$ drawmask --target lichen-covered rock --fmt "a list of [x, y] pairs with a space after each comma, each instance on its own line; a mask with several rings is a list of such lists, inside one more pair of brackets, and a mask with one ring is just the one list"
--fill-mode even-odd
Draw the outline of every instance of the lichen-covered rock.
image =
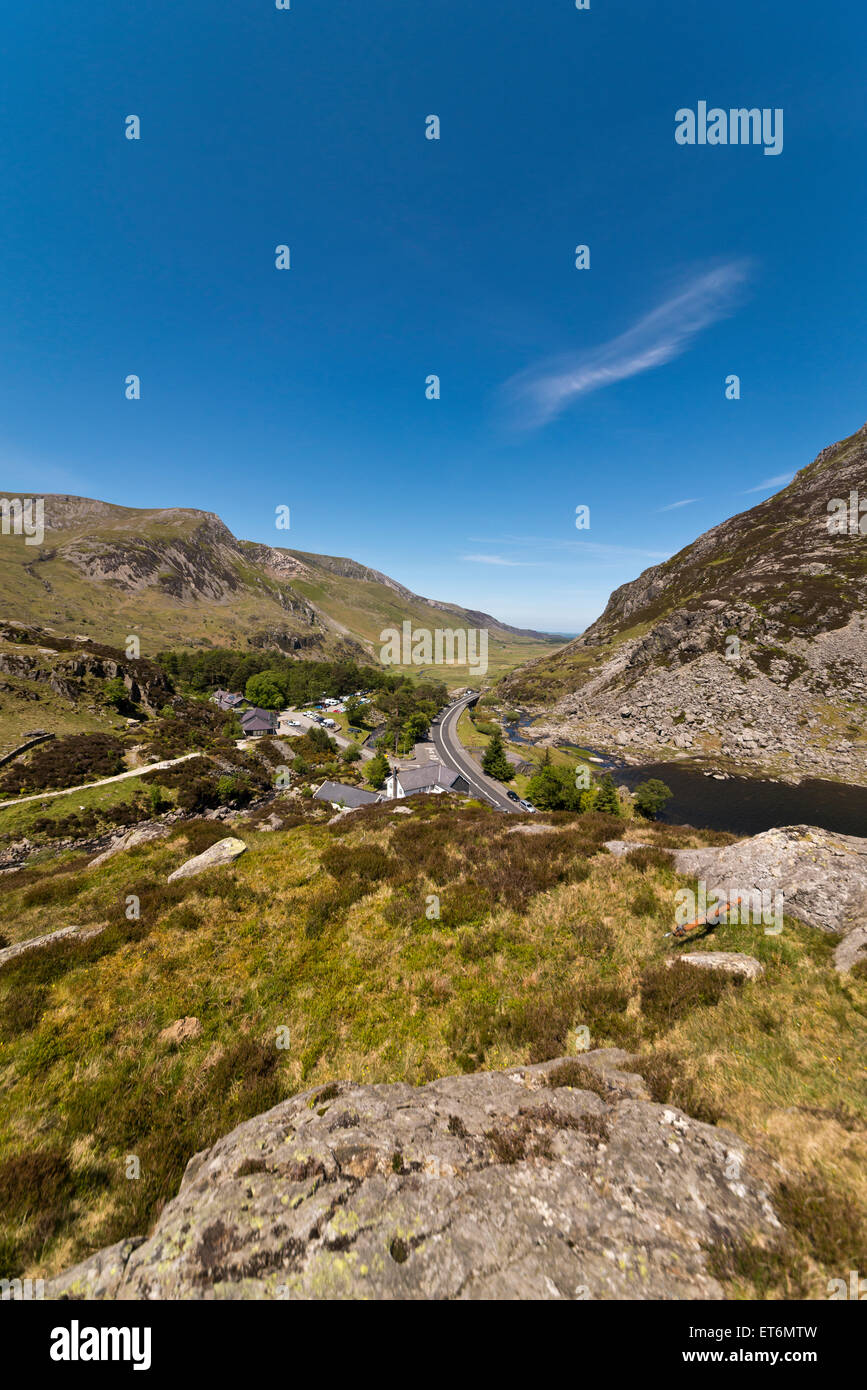
[[706, 880], [708, 892], [733, 885], [743, 890], [778, 891], [783, 895], [786, 912], [826, 932], [844, 934], [867, 923], [867, 839], [835, 833], [814, 826], [800, 825], [772, 829], [721, 848], [675, 850], [673, 854], [676, 871]]
[[[846, 937], [834, 955], [838, 971], [851, 969], [867, 943], [867, 838], [850, 836], [807, 825], [774, 828], [723, 847], [668, 850], [676, 872], [705, 882], [707, 894], [726, 900], [753, 893], [780, 894], [785, 913], [823, 931]], [[644, 847], [637, 842], [613, 840], [604, 844], [610, 853], [619, 856]]]
[[704, 1299], [721, 1297], [722, 1289], [708, 1270], [705, 1248], [722, 1240], [773, 1239], [781, 1233], [765, 1188], [761, 1163], [735, 1135], [648, 1101], [642, 1080], [620, 1069], [628, 1059], [613, 1051], [505, 1071], [445, 1078], [424, 1086], [334, 1084], [302, 1093], [247, 1122], [189, 1161], [177, 1197], [165, 1207], [149, 1239], [104, 1250], [46, 1286], [46, 1297], [138, 1299]]
[[232, 862], [245, 852], [247, 847], [243, 841], [234, 837], [226, 837], [196, 856], [186, 861], [168, 876], [168, 882], [193, 876], [212, 868], [226, 865]]

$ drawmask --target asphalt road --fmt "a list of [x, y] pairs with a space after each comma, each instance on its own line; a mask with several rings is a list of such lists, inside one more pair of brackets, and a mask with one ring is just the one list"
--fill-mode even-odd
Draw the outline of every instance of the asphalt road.
[[431, 735], [438, 754], [444, 765], [466, 778], [472, 790], [497, 809], [507, 812], [520, 814], [522, 808], [508, 798], [501, 784], [487, 776], [462, 745], [457, 734], [457, 724], [463, 710], [473, 703], [476, 697], [465, 697], [447, 708], [440, 718], [440, 722], [432, 726]]

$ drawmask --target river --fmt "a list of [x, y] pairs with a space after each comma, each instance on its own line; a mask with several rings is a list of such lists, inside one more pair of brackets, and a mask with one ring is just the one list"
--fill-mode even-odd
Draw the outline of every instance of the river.
[[[634, 789], [636, 784], [652, 777], [660, 778], [674, 793], [658, 820], [671, 824], [684, 824], [748, 835], [783, 825], [809, 824], [846, 834], [867, 837], [867, 788], [814, 778], [795, 785], [743, 776], [732, 776], [720, 781], [704, 775], [702, 771], [679, 762], [660, 762], [634, 766], [587, 748], [598, 760], [594, 768], [611, 772], [616, 782]], [[533, 743], [526, 733], [528, 721], [522, 720], [520, 726], [507, 725], [509, 736], [515, 743]]]

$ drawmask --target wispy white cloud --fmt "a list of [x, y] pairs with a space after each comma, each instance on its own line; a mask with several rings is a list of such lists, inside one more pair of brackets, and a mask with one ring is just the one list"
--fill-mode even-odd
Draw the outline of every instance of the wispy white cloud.
[[578, 397], [665, 364], [681, 354], [698, 332], [734, 311], [738, 291], [746, 280], [749, 267], [746, 261], [736, 261], [711, 270], [692, 279], [685, 288], [644, 316], [623, 334], [587, 352], [552, 359], [526, 369], [511, 377], [501, 389], [505, 403], [516, 414], [517, 422], [525, 428], [539, 427], [554, 418]]
[[463, 562], [512, 567], [537, 567], [534, 562], [514, 560], [495, 554], [470, 554], [460, 557]]
[[[615, 558], [668, 559], [671, 551], [659, 551], [613, 543], [596, 542], [586, 539], [568, 539], [553, 537], [519, 536], [509, 535], [498, 537], [467, 537], [469, 541], [485, 544], [537, 547], [545, 553], [555, 550], [575, 552], [598, 559]], [[530, 562], [512, 561], [503, 561], [503, 563], [523, 564]], [[477, 556], [465, 556], [465, 559], [481, 558]], [[546, 562], [536, 562], [538, 567]]]
[[672, 503], [657, 509], [660, 513], [678, 509], [697, 502], [701, 499], [693, 498], [689, 498], [676, 501]]
[[772, 477], [753, 487], [743, 490], [742, 496], [781, 486], [790, 482], [794, 476], [794, 472], [789, 472]]

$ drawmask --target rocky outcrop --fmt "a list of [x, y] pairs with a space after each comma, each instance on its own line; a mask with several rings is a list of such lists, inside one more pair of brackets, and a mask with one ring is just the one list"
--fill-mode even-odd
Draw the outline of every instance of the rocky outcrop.
[[706, 881], [708, 891], [726, 891], [733, 886], [741, 891], [779, 892], [784, 898], [785, 912], [822, 931], [844, 935], [867, 923], [867, 839], [833, 833], [817, 827], [803, 825], [776, 828], [721, 848], [672, 851], [677, 871]]
[[98, 935], [105, 930], [105, 924], [85, 928], [78, 925], [67, 926], [45, 934], [27, 939], [0, 949], [0, 967], [23, 954], [52, 945], [64, 940], [73, 939], [83, 941]]
[[[49, 690], [74, 706], [84, 699], [100, 701], [102, 682], [119, 678], [123, 681], [131, 702], [142, 705], [149, 713], [156, 713], [169, 699], [172, 692], [171, 684], [163, 671], [154, 663], [141, 659], [121, 659], [108, 648], [100, 647], [97, 652], [84, 649], [84, 637], [81, 649], [70, 651], [76, 644], [68, 639], [53, 638], [60, 650], [55, 650], [43, 645], [38, 647], [38, 656], [0, 651], [0, 672]], [[47, 634], [31, 624], [2, 624], [0, 628], [0, 637], [34, 644], [47, 639]]]
[[[668, 850], [676, 872], [704, 881], [708, 895], [718, 895], [721, 900], [732, 901], [741, 895], [756, 902], [764, 895], [765, 905], [778, 894], [785, 913], [819, 930], [845, 937], [834, 957], [839, 969], [849, 969], [861, 958], [867, 959], [867, 839], [835, 833], [811, 825], [778, 827], [720, 848]], [[620, 856], [642, 847], [638, 842], [608, 841], [605, 848]]]
[[149, 822], [135, 827], [118, 835], [107, 848], [90, 861], [89, 868], [95, 868], [121, 852], [169, 835], [172, 827], [167, 823]]
[[247, 845], [239, 839], [231, 836], [217, 842], [198, 855], [186, 861], [168, 876], [168, 882], [195, 876], [209, 869], [230, 864], [247, 850]]
[[764, 1162], [733, 1134], [648, 1100], [641, 1079], [623, 1070], [627, 1054], [604, 1050], [575, 1060], [443, 1079], [424, 1086], [334, 1084], [306, 1091], [243, 1124], [189, 1162], [178, 1195], [166, 1206], [149, 1238], [119, 1242], [46, 1285], [46, 1297], [57, 1299], [713, 1299], [723, 1291], [708, 1269], [706, 1247], [756, 1237], [773, 1243], [782, 1233], [766, 1191]]
[[667, 958], [666, 965], [671, 968], [679, 962], [696, 968], [718, 970], [747, 979], [755, 979], [764, 973], [764, 968], [756, 958], [746, 954], [737, 952], [708, 951], [699, 953], [688, 953]]

